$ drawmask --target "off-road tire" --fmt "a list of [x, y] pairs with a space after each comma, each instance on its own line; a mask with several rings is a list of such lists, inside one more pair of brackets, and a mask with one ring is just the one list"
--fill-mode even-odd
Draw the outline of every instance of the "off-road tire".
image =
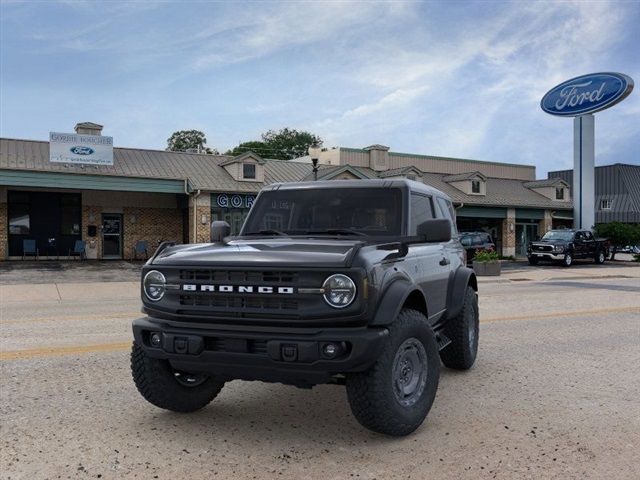
[[157, 407], [176, 412], [187, 413], [196, 411], [208, 405], [218, 394], [224, 386], [224, 382], [210, 377], [206, 378], [203, 382], [193, 386], [184, 386], [176, 380], [174, 371], [167, 360], [157, 359], [147, 356], [141, 346], [133, 341], [131, 356], [131, 367], [133, 379], [138, 390], [146, 400]]
[[[353, 414], [360, 424], [373, 431], [392, 436], [404, 436], [413, 432], [422, 424], [434, 401], [438, 385], [440, 372], [440, 363], [436, 338], [425, 316], [417, 310], [403, 309], [389, 328], [389, 334], [375, 364], [366, 372], [347, 375], [346, 386], [349, 403]], [[426, 361], [421, 364], [426, 374], [426, 379], [421, 393], [416, 393], [415, 403], [408, 405], [401, 404], [394, 390], [394, 364], [401, 346], [415, 340], [423, 346]]]
[[598, 250], [595, 255], [595, 257], [594, 259], [596, 264], [604, 264], [606, 260], [606, 253], [602, 250]]
[[468, 286], [465, 292], [462, 309], [456, 317], [448, 320], [445, 330], [445, 335], [452, 341], [439, 353], [443, 363], [446, 367], [458, 370], [466, 370], [472, 367], [477, 357], [479, 334], [479, 311], [477, 293], [472, 287]]
[[573, 257], [571, 253], [566, 253], [564, 259], [562, 260], [561, 261], [562, 266], [566, 268], [569, 268], [573, 263]]
[[530, 265], [534, 265], [532, 266], [538, 265], [539, 261], [538, 258], [532, 257], [528, 257], [528, 261]]

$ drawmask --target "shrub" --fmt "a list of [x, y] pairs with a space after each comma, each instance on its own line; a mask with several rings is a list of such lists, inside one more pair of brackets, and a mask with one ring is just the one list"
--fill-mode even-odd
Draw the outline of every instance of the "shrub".
[[594, 228], [596, 235], [607, 238], [610, 242], [612, 247], [610, 260], [614, 260], [618, 247], [623, 247], [627, 245], [635, 245], [640, 239], [640, 226], [618, 222], [611, 222], [606, 224], [597, 224]]
[[493, 251], [484, 251], [484, 250], [476, 253], [474, 257], [473, 256], [473, 261], [481, 263], [491, 262], [499, 260], [499, 256], [497, 252]]

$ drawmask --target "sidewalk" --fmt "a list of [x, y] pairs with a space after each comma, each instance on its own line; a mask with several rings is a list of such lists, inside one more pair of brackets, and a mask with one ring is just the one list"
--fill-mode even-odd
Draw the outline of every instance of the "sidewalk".
[[478, 283], [498, 283], [528, 281], [567, 280], [621, 278], [640, 278], [640, 262], [617, 261], [608, 262], [603, 265], [597, 265], [588, 262], [576, 263], [568, 268], [553, 264], [545, 265], [531, 266], [523, 262], [509, 264], [504, 268], [500, 276], [488, 276], [478, 277]]

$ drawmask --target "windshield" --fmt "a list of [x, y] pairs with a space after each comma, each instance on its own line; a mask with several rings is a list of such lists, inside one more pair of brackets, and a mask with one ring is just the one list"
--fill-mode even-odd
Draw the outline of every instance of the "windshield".
[[302, 235], [315, 234], [369, 236], [399, 236], [401, 232], [402, 210], [402, 191], [397, 188], [308, 188], [310, 189], [266, 191], [261, 194], [256, 201], [244, 225], [241, 235]]
[[542, 240], [558, 240], [571, 241], [573, 238], [573, 231], [549, 231], [543, 236]]

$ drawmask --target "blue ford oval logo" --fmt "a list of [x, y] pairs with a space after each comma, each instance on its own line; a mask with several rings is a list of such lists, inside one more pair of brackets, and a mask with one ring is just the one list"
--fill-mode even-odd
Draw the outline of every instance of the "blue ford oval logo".
[[70, 147], [70, 151], [74, 154], [79, 155], [90, 155], [94, 153], [95, 151], [91, 147], [83, 146], [75, 146], [71, 148]]
[[633, 91], [634, 81], [625, 74], [604, 72], [585, 75], [563, 82], [546, 93], [541, 101], [541, 109], [550, 114], [560, 116], [576, 116], [596, 112], [612, 106], [621, 101]]

